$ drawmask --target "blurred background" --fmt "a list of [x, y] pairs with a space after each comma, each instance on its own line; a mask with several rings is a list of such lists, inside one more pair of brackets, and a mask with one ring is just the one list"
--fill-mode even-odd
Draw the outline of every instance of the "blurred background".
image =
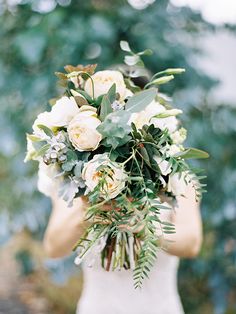
[[200, 256], [195, 260], [182, 260], [179, 275], [179, 288], [186, 314], [236, 314], [236, 160], [235, 156], [236, 140], [236, 0], [219, 1], [211, 0], [88, 0], [84, 1], [74, 0], [0, 0], [0, 242], [1, 246], [0, 257], [0, 313], [8, 314], [69, 314], [74, 312], [82, 287], [82, 275], [79, 269], [73, 266], [73, 257], [57, 260], [47, 259], [44, 255], [41, 242], [51, 207], [50, 200], [36, 191], [37, 178], [36, 163], [23, 164], [26, 147], [25, 132], [31, 132], [31, 126], [37, 114], [48, 107], [47, 101], [60, 93], [53, 72], [63, 70], [64, 64], [99, 63], [99, 69], [123, 62], [123, 56], [119, 47], [119, 40], [127, 40], [136, 52], [150, 47], [155, 53], [144, 60], [150, 71], [154, 72], [170, 67], [183, 67], [187, 70], [185, 74], [178, 77], [162, 91], [174, 96], [175, 106], [184, 110], [183, 122], [189, 130], [188, 144], [208, 151], [212, 158], [197, 165], [204, 168], [207, 175], [208, 193], [204, 195], [202, 203], [202, 215], [204, 223], [204, 243]]

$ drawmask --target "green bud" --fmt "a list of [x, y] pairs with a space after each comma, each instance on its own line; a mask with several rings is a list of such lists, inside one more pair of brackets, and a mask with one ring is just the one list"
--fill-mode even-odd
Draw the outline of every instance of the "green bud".
[[165, 73], [169, 75], [181, 74], [181, 73], [185, 72], [185, 69], [183, 68], [170, 68], [166, 70], [165, 69]]
[[174, 76], [172, 75], [168, 75], [170, 76], [163, 76], [152, 81], [145, 86], [146, 87], [148, 87], [152, 85], [160, 85], [165, 84], [174, 79]]

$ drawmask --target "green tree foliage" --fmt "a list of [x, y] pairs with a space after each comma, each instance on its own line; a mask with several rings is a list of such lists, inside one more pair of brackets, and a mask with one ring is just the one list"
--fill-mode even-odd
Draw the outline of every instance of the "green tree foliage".
[[102, 68], [121, 63], [123, 56], [119, 46], [119, 40], [127, 40], [135, 51], [141, 51], [150, 47], [154, 52], [153, 56], [144, 57], [150, 72], [157, 72], [167, 68], [186, 68], [187, 72], [166, 87], [161, 87], [161, 91], [173, 93], [180, 108], [184, 108], [186, 113], [185, 118], [189, 131], [189, 141], [191, 145], [210, 151], [211, 158], [200, 166], [206, 167], [208, 178], [208, 193], [204, 197], [202, 205], [205, 228], [205, 242], [201, 257], [193, 262], [183, 261], [180, 276], [180, 286], [186, 313], [235, 313], [236, 299], [234, 288], [236, 286], [235, 267], [236, 248], [235, 241], [235, 160], [234, 156], [236, 111], [224, 105], [215, 109], [206, 105], [204, 101], [207, 92], [215, 83], [202, 74], [195, 66], [192, 56], [200, 52], [197, 42], [198, 37], [213, 28], [203, 21], [199, 15], [186, 8], [180, 9], [173, 6], [166, 0], [158, 0], [148, 8], [140, 12], [130, 7], [125, 0], [114, 1], [102, 0], [73, 1], [67, 6], [58, 5], [48, 13], [38, 12], [37, 5], [38, 1], [24, 1], [11, 11], [2, 8], [0, 23], [0, 132], [1, 136], [0, 145], [0, 205], [0, 231], [1, 239], [6, 239], [13, 231], [17, 231], [26, 226], [37, 235], [44, 228], [50, 207], [49, 201], [35, 191], [37, 179], [35, 166], [23, 163], [25, 148], [25, 132], [29, 132], [36, 114], [46, 109], [48, 99], [56, 97], [59, 90], [53, 72], [62, 71], [65, 64], [76, 64], [98, 63]]

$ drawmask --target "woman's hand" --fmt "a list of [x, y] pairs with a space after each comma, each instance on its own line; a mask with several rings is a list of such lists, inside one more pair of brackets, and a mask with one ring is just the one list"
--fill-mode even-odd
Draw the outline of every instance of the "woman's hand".
[[[44, 239], [44, 245], [47, 255], [51, 257], [61, 257], [70, 254], [74, 246], [89, 225], [89, 222], [85, 220], [85, 216], [86, 210], [89, 205], [86, 197], [82, 197], [75, 199], [72, 207], [68, 208], [66, 203], [61, 199], [54, 197], [53, 200], [53, 209]], [[187, 197], [177, 197], [178, 207], [171, 213], [171, 220], [175, 225], [176, 229], [176, 233], [169, 235], [165, 235], [161, 240], [169, 253], [181, 257], [193, 257], [197, 255], [200, 249], [202, 241], [202, 226], [200, 214], [199, 205], [195, 200], [195, 190], [189, 185], [188, 190]], [[138, 232], [142, 229], [142, 225], [135, 229], [132, 226], [122, 225], [119, 227], [124, 230], [127, 229], [132, 232]], [[113, 204], [103, 205], [103, 209], [108, 211], [113, 209], [120, 210]]]

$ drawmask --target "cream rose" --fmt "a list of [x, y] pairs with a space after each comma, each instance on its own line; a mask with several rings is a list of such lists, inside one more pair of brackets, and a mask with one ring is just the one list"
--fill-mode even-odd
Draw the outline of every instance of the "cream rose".
[[[120, 97], [119, 101], [123, 101], [126, 97], [127, 95], [131, 95], [131, 93], [129, 94], [125, 84], [123, 76], [119, 71], [106, 70], [104, 71], [99, 71], [92, 75], [92, 79], [94, 84], [94, 98], [96, 98], [100, 96], [101, 95], [106, 94], [114, 83], [116, 84], [116, 92], [119, 93]], [[88, 78], [85, 83], [84, 89], [92, 98], [93, 96], [93, 87], [92, 82], [90, 78]]]
[[172, 192], [175, 196], [186, 195], [187, 185], [184, 179], [185, 178], [185, 174], [184, 172], [182, 173], [176, 173], [172, 175], [169, 176], [169, 182], [168, 180], [167, 190], [168, 192]]
[[94, 158], [85, 164], [82, 173], [82, 177], [85, 181], [87, 188], [87, 193], [94, 190], [94, 189], [98, 184], [102, 175], [104, 169], [110, 175], [106, 175], [106, 181], [101, 192], [101, 196], [105, 197], [114, 198], [124, 189], [127, 177], [121, 165], [115, 162], [113, 162], [109, 159], [107, 154], [99, 154], [92, 157]]
[[95, 150], [98, 146], [103, 136], [95, 129], [102, 123], [97, 117], [96, 109], [94, 107], [85, 105], [80, 108], [78, 113], [71, 121], [67, 129], [68, 133], [69, 139], [74, 147], [79, 151], [91, 151]]

